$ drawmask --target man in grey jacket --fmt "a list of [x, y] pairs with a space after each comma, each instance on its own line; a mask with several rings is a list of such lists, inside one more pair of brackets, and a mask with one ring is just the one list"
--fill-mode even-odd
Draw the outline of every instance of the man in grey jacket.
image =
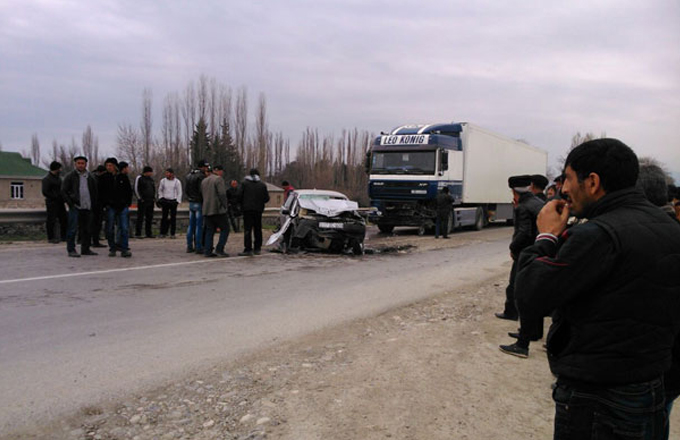
[[[229, 227], [227, 214], [228, 210], [228, 204], [226, 190], [226, 185], [223, 176], [224, 168], [219, 165], [215, 165], [213, 174], [207, 169], [206, 176], [201, 183], [201, 190], [203, 202], [202, 207], [203, 218], [205, 225], [205, 239], [203, 248], [205, 257], [226, 257], [230, 256], [224, 250], [229, 234]], [[213, 253], [213, 240], [215, 232], [218, 227], [220, 230], [219, 240]]]

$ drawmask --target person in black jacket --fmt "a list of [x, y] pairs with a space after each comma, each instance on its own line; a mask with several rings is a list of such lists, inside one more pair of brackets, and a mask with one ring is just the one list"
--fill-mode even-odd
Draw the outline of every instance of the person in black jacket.
[[[266, 184], [261, 181], [258, 169], [251, 169], [248, 175], [242, 183], [239, 188], [237, 197], [240, 202], [243, 214], [244, 222], [244, 251], [238, 255], [245, 256], [259, 255], [261, 251], [262, 241], [262, 214], [266, 204], [270, 199]], [[254, 244], [251, 235], [254, 231]]]
[[439, 238], [440, 231], [442, 234], [442, 239], [448, 239], [449, 217], [451, 214], [452, 206], [454, 201], [452, 196], [450, 195], [450, 191], [448, 187], [444, 187], [436, 196], [436, 208], [437, 212], [436, 217], [435, 234], [435, 238]]
[[[109, 247], [109, 257], [116, 257], [116, 252], [120, 247], [121, 257], [132, 257], [129, 246], [129, 209], [132, 199], [132, 188], [127, 174], [118, 173], [118, 161], [114, 158], [109, 158], [104, 162], [108, 172], [101, 177], [101, 186], [102, 192], [101, 197], [102, 203], [106, 210], [106, 234]], [[119, 242], [116, 236], [120, 237]]]
[[544, 202], [548, 201], [547, 200], [547, 196], [545, 193], [545, 189], [549, 182], [547, 177], [539, 174], [531, 175], [531, 190], [534, 195]]
[[[661, 439], [665, 433], [665, 420], [663, 375], [672, 366], [672, 349], [680, 328], [680, 225], [646, 199], [635, 186], [639, 167], [635, 152], [617, 139], [597, 139], [582, 144], [571, 151], [566, 159], [562, 192], [566, 200], [552, 200], [542, 210], [536, 222], [540, 233], [534, 244], [523, 251], [519, 258], [516, 288], [520, 315], [539, 318], [552, 314], [553, 320], [547, 339], [547, 348], [550, 367], [557, 380], [553, 393], [556, 404], [554, 439], [624, 438], [626, 432], [632, 438]], [[585, 220], [567, 229], [569, 214]]]
[[187, 253], [195, 252], [199, 254], [203, 254], [204, 230], [202, 208], [203, 199], [202, 194], [202, 181], [206, 178], [210, 165], [204, 160], [200, 160], [197, 165], [197, 169], [192, 170], [186, 177], [185, 181], [186, 195], [189, 205], [189, 222], [186, 236], [187, 244]]
[[517, 321], [519, 315], [516, 307], [515, 296], [515, 280], [517, 268], [517, 258], [522, 250], [532, 244], [537, 234], [536, 223], [536, 218], [543, 204], [541, 200], [535, 197], [531, 191], [531, 176], [527, 175], [513, 176], [508, 179], [508, 185], [512, 190], [514, 210], [514, 230], [512, 239], [509, 247], [511, 256], [513, 263], [510, 274], [509, 282], [506, 288], [506, 299], [503, 312], [494, 314], [497, 318]]
[[[75, 169], [66, 176], [62, 183], [62, 196], [69, 207], [68, 219], [67, 242], [67, 250], [69, 257], [79, 257], [82, 255], [98, 255], [90, 249], [91, 241], [92, 209], [97, 198], [97, 186], [93, 177], [87, 170], [87, 159], [83, 156], [76, 156], [74, 160]], [[80, 231], [81, 245], [81, 254], [78, 254], [76, 250], [76, 233]]]
[[[94, 202], [92, 217], [93, 215], [92, 224], [92, 247], [97, 248], [102, 248], [107, 247], [100, 243], [100, 234], [102, 230], [102, 224], [105, 218], [104, 206], [103, 206], [99, 196]], [[97, 185], [98, 193], [100, 193], [100, 177], [106, 173], [106, 168], [102, 165], [98, 165], [92, 174]]]
[[[60, 176], [62, 164], [54, 160], [50, 165], [50, 170], [46, 176], [42, 179], [42, 193], [45, 198], [47, 217], [46, 226], [47, 238], [50, 243], [59, 243], [60, 239], [65, 242], [67, 233], [67, 216], [63, 197], [61, 191], [62, 180]], [[55, 234], [55, 225], [58, 220], [60, 230], [59, 239]]]
[[156, 191], [155, 184], [153, 177], [153, 169], [149, 166], [145, 166], [141, 174], [135, 179], [134, 191], [137, 198], [137, 212], [135, 238], [142, 238], [142, 225], [144, 225], [145, 233], [146, 238], [153, 238], [152, 229]]

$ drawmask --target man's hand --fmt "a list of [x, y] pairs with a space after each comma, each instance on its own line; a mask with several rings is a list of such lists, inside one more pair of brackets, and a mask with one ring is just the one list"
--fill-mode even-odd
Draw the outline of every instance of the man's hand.
[[549, 233], [555, 236], [559, 237], [561, 233], [565, 230], [569, 216], [569, 208], [565, 200], [552, 200], [545, 205], [540, 212], [537, 218], [537, 226], [539, 233]]

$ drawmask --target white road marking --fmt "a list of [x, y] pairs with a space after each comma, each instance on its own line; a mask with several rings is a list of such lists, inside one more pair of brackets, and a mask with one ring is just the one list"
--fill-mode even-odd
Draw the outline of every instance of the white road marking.
[[[96, 271], [75, 273], [51, 275], [45, 276], [16, 279], [4, 280], [0, 280], [0, 284], [6, 284], [30, 281], [34, 281], [54, 279], [103, 274], [128, 271], [149, 269], [187, 265], [205, 263], [212, 263], [227, 260], [224, 258], [207, 258], [204, 260], [192, 261], [160, 264], [154, 265], [130, 267]], [[252, 258], [250, 257], [245, 256], [241, 257], [232, 257], [228, 259], [241, 258]]]

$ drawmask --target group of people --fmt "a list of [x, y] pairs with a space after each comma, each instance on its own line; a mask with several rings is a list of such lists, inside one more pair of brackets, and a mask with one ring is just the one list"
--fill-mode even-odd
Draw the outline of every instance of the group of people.
[[619, 140], [606, 138], [589, 141], [573, 149], [567, 157], [562, 176], [557, 180], [552, 197], [542, 200], [535, 176], [514, 176], [509, 179], [515, 205], [515, 228], [510, 248], [513, 263], [503, 312], [495, 314], [498, 318], [519, 321], [519, 331], [509, 333], [517, 342], [499, 347], [505, 353], [521, 357], [528, 357], [530, 341], [542, 339], [544, 317], [552, 317], [546, 347], [550, 368], [556, 379], [553, 392], [555, 407], [554, 439], [634, 438], [641, 439], [667, 439], [669, 434], [669, 415], [674, 401], [680, 392], [680, 223], [676, 213], [677, 196], [667, 184], [663, 170], [648, 165], [640, 166], [636, 154]]
[[[244, 240], [244, 250], [237, 255], [244, 256], [260, 255], [263, 241], [262, 234], [262, 216], [266, 204], [270, 198], [266, 184], [261, 180], [259, 171], [252, 168], [240, 186], [236, 180], [231, 180], [228, 189], [224, 177], [224, 169], [220, 164], [213, 167], [202, 159], [186, 178], [186, 185], [190, 216], [186, 237], [187, 243], [187, 253], [203, 254], [207, 257], [228, 257], [225, 248], [231, 226], [234, 230], [238, 230], [237, 217], [243, 216]], [[213, 248], [214, 236], [219, 228], [218, 243]]]
[[[182, 202], [183, 192], [182, 184], [171, 167], [166, 169], [157, 189], [152, 168], [146, 165], [132, 185], [129, 178], [129, 165], [112, 157], [107, 159], [92, 172], [88, 171], [88, 159], [78, 155], [74, 160], [74, 169], [61, 179], [62, 164], [56, 161], [50, 163], [50, 170], [42, 182], [42, 191], [46, 201], [47, 217], [46, 228], [49, 243], [66, 242], [68, 256], [73, 257], [98, 255], [91, 248], [108, 247], [110, 256], [131, 257], [129, 223], [129, 210], [135, 195], [137, 202], [136, 238], [154, 238], [152, 224], [155, 206], [161, 209], [160, 237], [176, 238], [176, 218], [178, 205]], [[231, 180], [228, 190], [223, 176], [224, 168], [218, 165], [213, 168], [203, 160], [186, 177], [186, 196], [189, 202], [190, 220], [187, 232], [187, 252], [195, 252], [209, 257], [228, 256], [224, 249], [229, 232], [229, 224], [238, 231], [238, 217], [243, 216], [244, 230], [244, 250], [239, 255], [260, 255], [262, 243], [262, 214], [269, 197], [266, 185], [260, 178], [258, 170], [252, 169], [240, 186], [236, 180]], [[100, 243], [101, 223], [105, 224], [106, 245]], [[220, 231], [217, 245], [213, 247], [214, 233]], [[76, 248], [76, 240], [81, 244], [80, 254]], [[59, 222], [59, 239], [56, 227]]]

